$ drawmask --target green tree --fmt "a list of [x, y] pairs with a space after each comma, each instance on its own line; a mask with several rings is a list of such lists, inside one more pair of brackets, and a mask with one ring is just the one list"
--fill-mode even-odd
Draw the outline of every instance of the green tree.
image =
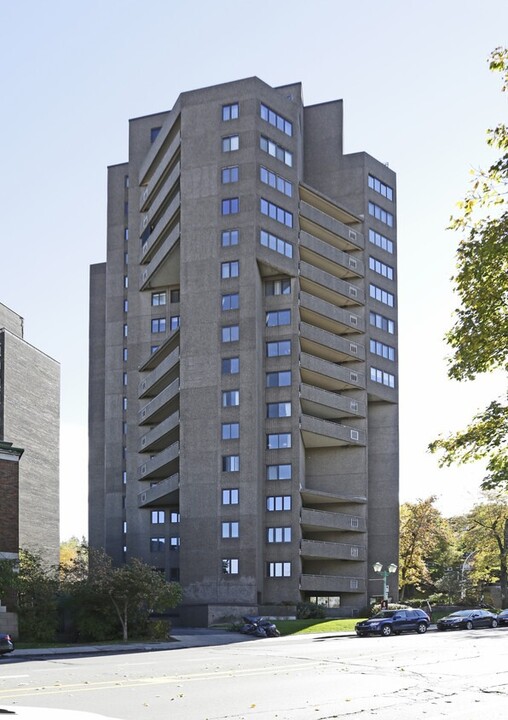
[[473, 586], [480, 587], [485, 583], [499, 582], [501, 591], [501, 599], [503, 607], [508, 606], [508, 503], [491, 494], [486, 496], [487, 501], [475, 505], [468, 514], [452, 519], [457, 533], [460, 537], [460, 543], [465, 556], [474, 554], [469, 575], [469, 580]]
[[424, 500], [419, 500], [415, 503], [404, 503], [400, 509], [399, 577], [400, 599], [403, 600], [408, 592], [414, 589], [421, 590], [434, 588], [436, 582], [444, 573], [446, 569], [454, 561], [456, 552], [453, 534], [448, 522], [434, 506], [436, 496], [432, 496]]
[[[487, 169], [474, 171], [471, 186], [464, 199], [459, 205], [460, 213], [451, 219], [450, 228], [462, 234], [457, 251], [457, 271], [453, 279], [460, 304], [456, 312], [456, 320], [446, 339], [453, 352], [449, 362], [448, 375], [459, 381], [475, 379], [479, 374], [496, 370], [508, 373], [508, 213], [506, 209], [508, 182], [508, 126], [502, 123], [487, 132], [487, 143], [499, 153], [498, 159]], [[508, 404], [505, 396], [493, 400], [486, 409], [478, 413], [464, 430], [439, 438], [430, 444], [429, 450], [440, 453], [440, 466], [465, 463], [478, 460], [486, 461], [487, 473], [482, 482], [482, 489], [500, 488], [508, 490]], [[502, 73], [502, 92], [508, 90], [508, 49], [499, 47], [490, 55], [489, 66], [492, 71]]]
[[58, 579], [56, 569], [47, 567], [39, 555], [26, 550], [20, 550], [19, 557], [19, 571], [15, 573], [14, 588], [17, 594], [17, 602], [19, 633], [21, 638], [38, 642], [45, 642], [54, 640], [57, 627], [57, 607], [56, 596], [58, 585]]

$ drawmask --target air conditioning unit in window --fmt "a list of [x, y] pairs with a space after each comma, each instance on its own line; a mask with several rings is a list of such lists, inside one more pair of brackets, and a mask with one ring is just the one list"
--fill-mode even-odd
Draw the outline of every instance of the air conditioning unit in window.
[[357, 261], [355, 258], [351, 257], [349, 257], [348, 263], [351, 268], [356, 268], [357, 266]]
[[350, 403], [350, 409], [355, 412], [359, 411], [358, 410], [358, 402], [353, 400], [351, 400]]
[[349, 230], [349, 239], [356, 241], [357, 237], [357, 236], [356, 232], [350, 229]]
[[358, 293], [357, 288], [353, 286], [349, 286], [349, 295], [352, 297], [357, 297]]
[[351, 440], [358, 441], [359, 439], [359, 432], [356, 430], [351, 430], [350, 433]]
[[358, 382], [358, 375], [356, 372], [350, 371], [350, 380], [353, 382]]
[[357, 354], [358, 350], [358, 346], [354, 343], [350, 343], [350, 352], [354, 354]]
[[356, 316], [352, 315], [350, 315], [350, 321], [351, 325], [357, 326], [358, 324], [358, 319]]

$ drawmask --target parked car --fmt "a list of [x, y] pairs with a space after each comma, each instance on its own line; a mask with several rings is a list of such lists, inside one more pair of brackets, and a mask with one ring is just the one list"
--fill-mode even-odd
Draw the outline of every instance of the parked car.
[[430, 623], [429, 617], [423, 610], [417, 609], [398, 609], [396, 610], [383, 610], [372, 617], [356, 624], [355, 629], [356, 633], [359, 637], [371, 634], [378, 634], [384, 636], [388, 636], [392, 634], [398, 635], [403, 632], [414, 631], [420, 634], [425, 633]]
[[494, 628], [498, 626], [498, 616], [491, 612], [483, 609], [470, 609], [468, 610], [462, 610], [454, 612], [449, 615], [442, 618], [437, 622], [437, 630], [442, 631], [452, 629], [463, 629], [484, 628], [489, 627]]
[[14, 649], [14, 645], [11, 636], [8, 634], [0, 633], [0, 655], [12, 652]]
[[508, 625], [508, 609], [504, 609], [498, 614], [497, 619], [500, 626]]

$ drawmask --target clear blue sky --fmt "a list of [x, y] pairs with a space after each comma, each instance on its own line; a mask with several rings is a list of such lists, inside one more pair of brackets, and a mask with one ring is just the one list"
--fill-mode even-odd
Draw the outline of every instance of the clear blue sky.
[[273, 86], [302, 81], [306, 104], [344, 98], [346, 152], [366, 151], [392, 167], [398, 174], [398, 194], [401, 463], [401, 502], [438, 494], [440, 510], [449, 515], [466, 510], [474, 501], [482, 469], [440, 470], [425, 448], [436, 435], [459, 427], [480, 407], [503, 390], [498, 377], [462, 386], [447, 380], [443, 336], [450, 324], [454, 301], [450, 280], [458, 237], [445, 230], [450, 214], [465, 191], [471, 167], [487, 164], [491, 157], [485, 143], [485, 130], [506, 119], [507, 99], [499, 90], [499, 80], [488, 71], [486, 59], [494, 47], [507, 44], [508, 4], [505, 0], [384, 0], [305, 0], [214, 0], [0, 0], [0, 65], [2, 98], [0, 120], [0, 190], [1, 218], [0, 301], [25, 317], [25, 339], [59, 361], [62, 368], [61, 538], [86, 534], [87, 470], [88, 265], [105, 260], [106, 208], [106, 166], [127, 160], [128, 118], [170, 109], [181, 91], [255, 75]]

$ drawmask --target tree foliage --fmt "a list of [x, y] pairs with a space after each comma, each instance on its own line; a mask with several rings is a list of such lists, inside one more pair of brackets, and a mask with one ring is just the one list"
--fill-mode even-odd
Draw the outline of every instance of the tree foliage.
[[56, 596], [58, 585], [58, 576], [55, 568], [48, 568], [42, 560], [40, 555], [26, 550], [20, 550], [19, 557], [19, 568], [14, 577], [14, 589], [17, 594], [17, 604], [19, 632], [21, 638], [39, 642], [53, 641], [57, 626], [57, 603]]
[[[454, 352], [449, 360], [448, 375], [459, 381], [475, 379], [479, 374], [496, 370], [508, 372], [508, 213], [507, 206], [508, 174], [508, 126], [502, 123], [487, 131], [487, 144], [500, 153], [496, 161], [486, 169], [475, 170], [469, 191], [459, 206], [459, 214], [451, 219], [450, 228], [461, 233], [457, 254], [457, 270], [453, 280], [460, 305], [455, 312], [455, 322], [445, 339]], [[431, 452], [440, 452], [440, 466], [485, 459], [488, 473], [482, 483], [483, 489], [502, 488], [508, 489], [508, 403], [505, 395], [492, 401], [486, 409], [478, 413], [467, 428], [445, 438], [440, 437], [428, 446]], [[508, 90], [508, 49], [499, 47], [492, 52], [489, 61], [490, 70], [502, 74], [502, 91]]]
[[413, 589], [420, 590], [432, 588], [437, 580], [454, 560], [455, 546], [454, 537], [448, 522], [434, 506], [436, 499], [434, 495], [424, 500], [419, 500], [415, 503], [404, 503], [400, 508], [399, 581], [401, 600], [403, 600], [408, 590]]

